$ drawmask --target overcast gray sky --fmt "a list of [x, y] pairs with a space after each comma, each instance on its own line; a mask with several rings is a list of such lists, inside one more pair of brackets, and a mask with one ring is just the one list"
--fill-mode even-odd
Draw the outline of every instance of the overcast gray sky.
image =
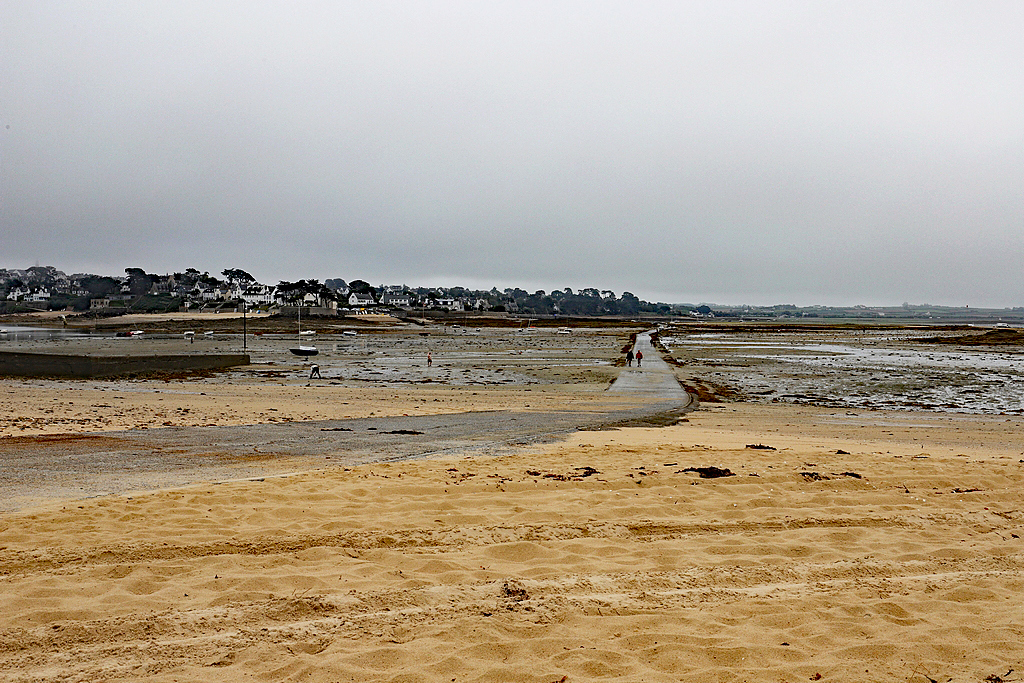
[[654, 301], [723, 303], [1024, 305], [1024, 2], [871, 1], [867, 2], [594, 1], [200, 2], [6, 0], [0, 7], [0, 268], [54, 265], [66, 271], [120, 274], [129, 265], [155, 272], [244, 268], [263, 282], [310, 277], [407, 284], [628, 290]]

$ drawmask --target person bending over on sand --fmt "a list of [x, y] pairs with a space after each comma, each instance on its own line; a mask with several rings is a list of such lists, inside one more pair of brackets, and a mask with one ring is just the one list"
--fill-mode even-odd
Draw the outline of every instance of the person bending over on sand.
[[317, 364], [313, 364], [311, 367], [309, 379], [317, 378], [321, 378], [319, 366]]
[[642, 351], [637, 350], [635, 357], [637, 362], [637, 367], [640, 367], [642, 361], [643, 355]]
[[633, 350], [629, 350], [626, 355], [627, 365], [631, 367], [633, 362], [634, 356]]

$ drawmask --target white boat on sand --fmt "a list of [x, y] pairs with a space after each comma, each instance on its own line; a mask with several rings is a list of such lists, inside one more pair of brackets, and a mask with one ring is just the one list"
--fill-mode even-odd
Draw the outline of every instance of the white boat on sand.
[[[304, 345], [300, 344], [298, 347], [293, 347], [288, 350], [293, 354], [299, 356], [313, 356], [318, 355], [319, 351], [314, 345]], [[311, 336], [315, 334], [315, 330], [302, 330], [301, 325], [301, 307], [298, 310], [298, 334], [300, 339], [305, 336]]]

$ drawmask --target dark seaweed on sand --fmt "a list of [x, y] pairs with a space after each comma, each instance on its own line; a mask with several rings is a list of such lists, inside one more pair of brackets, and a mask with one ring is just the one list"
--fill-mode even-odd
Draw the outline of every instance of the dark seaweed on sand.
[[700, 477], [705, 479], [725, 477], [736, 476], [732, 471], [727, 468], [720, 468], [713, 466], [708, 466], [706, 467], [689, 467], [682, 470], [684, 472], [696, 472]]

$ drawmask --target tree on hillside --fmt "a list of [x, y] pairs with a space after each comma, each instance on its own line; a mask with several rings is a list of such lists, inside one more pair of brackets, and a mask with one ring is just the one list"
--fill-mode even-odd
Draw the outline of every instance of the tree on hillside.
[[217, 287], [221, 285], [222, 281], [211, 275], [210, 276], [208, 272], [204, 272], [199, 276], [198, 281], [203, 284], [212, 287]]
[[188, 290], [192, 289], [200, 280], [201, 274], [197, 269], [191, 268], [187, 268], [183, 273], [179, 272], [174, 272], [174, 278], [178, 285]]
[[149, 293], [152, 288], [154, 281], [154, 276], [147, 274], [142, 268], [126, 268], [125, 271], [128, 277], [129, 290], [133, 296], [140, 297]]
[[53, 266], [30, 266], [27, 270], [31, 284], [46, 286], [52, 286], [55, 282], [60, 272]]
[[301, 299], [304, 294], [303, 289], [304, 281], [293, 282], [284, 280], [281, 280], [276, 287], [277, 291], [281, 294], [283, 299], [287, 302], [294, 303]]
[[377, 292], [370, 284], [365, 281], [357, 279], [350, 282], [349, 285], [350, 291], [354, 292], [354, 293], [369, 294], [376, 297]]
[[640, 309], [641, 300], [633, 294], [627, 291], [622, 294], [619, 300], [619, 309], [621, 314], [626, 315], [632, 315], [638, 313]]
[[336, 300], [337, 296], [335, 292], [325, 285], [320, 283], [317, 279], [301, 279], [295, 282], [281, 280], [277, 286], [277, 290], [282, 293], [286, 301], [294, 304], [304, 299], [307, 294], [311, 294], [317, 297], [319, 301], [332, 300]]
[[315, 280], [310, 281], [317, 284], [313, 293], [316, 294], [322, 305], [326, 301], [337, 301], [339, 297], [337, 291], [332, 288], [327, 286], [326, 283], [322, 284]]
[[104, 297], [116, 292], [120, 289], [120, 284], [116, 279], [106, 276], [88, 275], [80, 280], [80, 285], [89, 292], [90, 295], [96, 297]]
[[229, 283], [245, 286], [255, 283], [256, 279], [247, 272], [241, 269], [225, 269], [221, 273]]

